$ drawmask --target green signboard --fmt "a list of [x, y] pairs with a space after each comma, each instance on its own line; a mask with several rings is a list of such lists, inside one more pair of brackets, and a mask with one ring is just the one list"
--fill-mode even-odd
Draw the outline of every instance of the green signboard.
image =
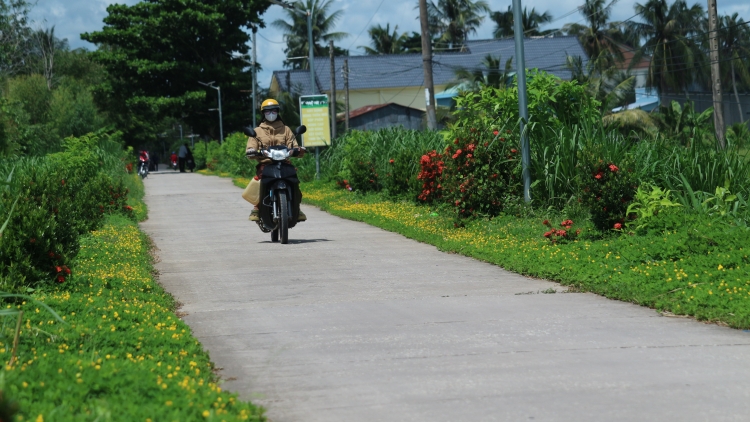
[[326, 146], [330, 145], [330, 128], [328, 95], [310, 95], [300, 97], [300, 113], [301, 123], [307, 127], [307, 131], [303, 138], [305, 147], [313, 147]]

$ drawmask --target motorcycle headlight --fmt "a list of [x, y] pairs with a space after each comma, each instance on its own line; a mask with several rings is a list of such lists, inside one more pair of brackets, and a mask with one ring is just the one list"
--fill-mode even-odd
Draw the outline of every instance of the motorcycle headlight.
[[268, 157], [275, 161], [281, 161], [289, 157], [289, 151], [287, 150], [270, 150], [268, 154], [267, 155]]

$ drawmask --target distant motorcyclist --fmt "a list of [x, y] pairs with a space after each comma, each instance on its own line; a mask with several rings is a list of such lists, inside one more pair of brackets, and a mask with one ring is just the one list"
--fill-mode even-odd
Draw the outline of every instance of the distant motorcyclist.
[[[246, 152], [248, 158], [258, 160], [259, 162], [256, 167], [256, 176], [261, 177], [264, 166], [272, 161], [267, 157], [254, 155], [259, 151], [270, 146], [283, 145], [290, 149], [298, 149], [295, 156], [299, 158], [303, 157], [306, 151], [304, 147], [300, 147], [292, 130], [284, 124], [279, 114], [280, 108], [279, 103], [273, 99], [265, 99], [261, 105], [261, 109], [263, 116], [261, 123], [255, 130], [257, 137], [248, 137]], [[252, 221], [259, 221], [259, 210], [257, 204], [252, 211], [249, 218]], [[295, 196], [298, 196], [297, 205], [301, 202], [302, 194], [297, 186]], [[307, 216], [300, 210], [297, 221], [305, 221]]]

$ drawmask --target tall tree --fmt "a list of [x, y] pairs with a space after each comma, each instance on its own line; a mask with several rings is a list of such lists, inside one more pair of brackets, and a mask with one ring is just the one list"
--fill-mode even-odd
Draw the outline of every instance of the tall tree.
[[[611, 13], [611, 9], [616, 0], [612, 0], [607, 6], [606, 0], [586, 0], [580, 11], [587, 23], [585, 26], [577, 23], [567, 24], [563, 27], [563, 31], [567, 34], [577, 36], [588, 56], [592, 58], [599, 58], [604, 60], [604, 65], [611, 66], [615, 63], [609, 58], [621, 60], [622, 56], [621, 50], [614, 41], [619, 31], [619, 24], [613, 22], [609, 22], [609, 17]], [[605, 56], [601, 56], [603, 52], [606, 52]]]
[[[546, 35], [558, 30], [549, 30], [541, 31], [539, 26], [552, 21], [552, 15], [546, 11], [540, 14], [533, 7], [530, 12], [524, 7], [522, 14], [522, 25], [525, 36], [535, 36]], [[512, 6], [508, 6], [507, 12], [495, 11], [490, 14], [491, 19], [495, 24], [495, 28], [492, 34], [497, 38], [503, 38], [513, 36], [514, 32], [514, 20]]]
[[268, 2], [260, 0], [184, 0], [178, 1], [152, 0], [129, 6], [114, 4], [109, 6], [102, 31], [82, 34], [81, 38], [97, 45], [99, 49], [92, 54], [93, 59], [105, 68], [109, 76], [105, 82], [97, 87], [96, 97], [114, 119], [116, 124], [133, 143], [153, 141], [159, 128], [158, 123], [169, 117], [182, 118], [193, 127], [194, 132], [211, 135], [218, 140], [218, 115], [207, 110], [217, 106], [217, 90], [200, 86], [198, 82], [213, 82], [221, 88], [225, 127], [229, 131], [240, 128], [246, 121], [249, 107], [246, 95], [239, 92], [251, 85], [251, 75], [242, 59], [231, 53], [247, 54], [250, 24], [262, 24], [258, 16], [268, 7]]
[[399, 27], [396, 25], [391, 33], [390, 24], [386, 24], [386, 28], [379, 25], [374, 25], [367, 30], [371, 40], [372, 47], [366, 46], [360, 46], [368, 55], [391, 54], [398, 54], [406, 52], [404, 44], [409, 36], [405, 33], [399, 35], [397, 31]]
[[426, 3], [431, 28], [430, 33], [439, 34], [439, 42], [446, 44], [448, 49], [456, 49], [461, 47], [468, 38], [469, 34], [475, 34], [487, 14], [491, 12], [487, 2], [483, 0], [438, 0], [436, 4], [433, 0]]
[[29, 42], [32, 31], [28, 24], [28, 15], [31, 5], [27, 0], [0, 0], [0, 76], [8, 76], [19, 72], [25, 65], [25, 59], [28, 54]]
[[647, 77], [647, 86], [657, 88], [660, 93], [685, 90], [699, 76], [695, 70], [701, 68], [700, 63], [704, 60], [695, 40], [692, 36], [700, 31], [700, 22], [704, 20], [705, 13], [702, 7], [698, 4], [688, 7], [684, 0], [676, 0], [670, 7], [665, 0], [649, 0], [644, 4], [636, 3], [635, 9], [643, 22], [628, 22], [628, 25], [638, 37], [645, 39], [644, 44], [638, 50], [633, 59], [633, 63], [638, 63], [644, 55], [651, 55], [651, 60]]
[[744, 122], [744, 116], [737, 88], [738, 76], [746, 85], [750, 86], [750, 70], [747, 58], [750, 57], [750, 32], [745, 21], [735, 13], [731, 15], [725, 15], [719, 19], [719, 30], [718, 30], [720, 46], [719, 47], [723, 80], [728, 80], [732, 87], [739, 113], [741, 122]]
[[[294, 7], [299, 10], [311, 11], [313, 54], [315, 56], [329, 56], [328, 45], [329, 41], [339, 41], [348, 36], [346, 32], [331, 32], [343, 15], [343, 11], [339, 10], [329, 14], [333, 0], [299, 0], [293, 3]], [[308, 28], [306, 16], [297, 10], [284, 9], [290, 22], [280, 19], [273, 22], [273, 26], [283, 31], [287, 46], [285, 51], [287, 59], [283, 66], [295, 69], [308, 69], [308, 61], [288, 60], [293, 57], [307, 57], [309, 53]], [[334, 55], [348, 55], [348, 51], [335, 47]]]

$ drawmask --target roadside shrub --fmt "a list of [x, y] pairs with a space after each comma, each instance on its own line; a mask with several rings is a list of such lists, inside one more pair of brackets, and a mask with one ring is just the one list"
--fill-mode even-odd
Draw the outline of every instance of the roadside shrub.
[[218, 142], [214, 141], [208, 142], [197, 142], [192, 150], [197, 169], [207, 168], [210, 170], [218, 170], [220, 144]]
[[255, 167], [258, 162], [248, 160], [245, 153], [247, 144], [247, 136], [241, 133], [237, 132], [231, 134], [225, 138], [219, 149], [217, 170], [226, 172], [244, 177], [250, 177], [254, 176], [256, 171]]
[[442, 186], [440, 182], [442, 177], [442, 173], [444, 169], [444, 160], [445, 156], [434, 150], [422, 156], [420, 160], [420, 172], [416, 178], [422, 181], [421, 192], [418, 196], [419, 201], [430, 203], [442, 197]]
[[581, 201], [589, 208], [593, 225], [601, 231], [607, 231], [614, 228], [621, 229], [626, 220], [628, 204], [633, 200], [638, 183], [633, 174], [633, 166], [628, 157], [624, 157], [616, 163], [612, 161], [603, 161], [596, 152], [583, 153], [581, 161]]
[[521, 191], [520, 176], [520, 153], [516, 138], [510, 130], [502, 132], [497, 129], [486, 128], [482, 129], [457, 127], [450, 132], [455, 138], [452, 144], [447, 146], [445, 152], [446, 159], [441, 179], [443, 199], [453, 206], [458, 217], [485, 216], [496, 216], [503, 208], [504, 202], [519, 195]]
[[[0, 243], [0, 290], [12, 292], [55, 282], [61, 283], [65, 281], [69, 273], [66, 269], [69, 261], [78, 251], [78, 240], [80, 236], [98, 227], [101, 223], [105, 214], [116, 213], [132, 214], [132, 209], [127, 203], [127, 188], [123, 185], [124, 167], [117, 158], [105, 159], [100, 155], [99, 144], [103, 141], [97, 134], [78, 138], [69, 138], [64, 141], [65, 151], [44, 157], [0, 161], [0, 179], [10, 182], [0, 193], [0, 215], [4, 219], [10, 217]], [[117, 166], [114, 170], [105, 169], [105, 160], [107, 166]]]

